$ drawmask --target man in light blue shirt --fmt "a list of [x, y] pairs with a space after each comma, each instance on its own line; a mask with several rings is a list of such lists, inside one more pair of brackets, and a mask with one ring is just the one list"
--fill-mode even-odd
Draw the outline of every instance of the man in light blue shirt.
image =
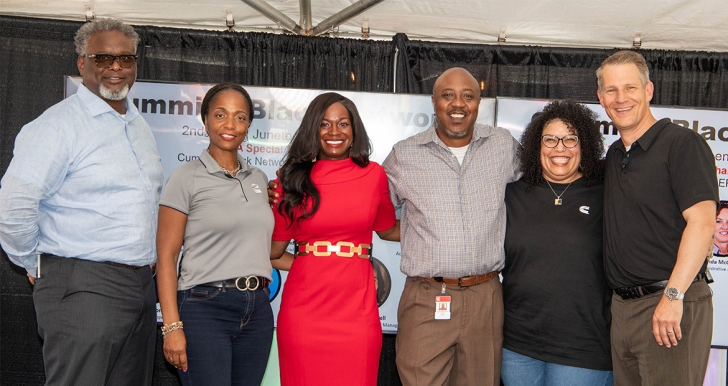
[[136, 78], [136, 48], [140, 39], [133, 28], [117, 20], [106, 19], [82, 25], [75, 38], [79, 70], [84, 81], [76, 94], [53, 106], [23, 128], [16, 139], [13, 158], [0, 184], [0, 243], [12, 262], [26, 269], [30, 280], [35, 286], [33, 295], [39, 333], [44, 340], [43, 353], [47, 385], [151, 385], [156, 323], [154, 284], [150, 265], [156, 259], [155, 242], [158, 202], [163, 180], [161, 163], [150, 128], [127, 95]]

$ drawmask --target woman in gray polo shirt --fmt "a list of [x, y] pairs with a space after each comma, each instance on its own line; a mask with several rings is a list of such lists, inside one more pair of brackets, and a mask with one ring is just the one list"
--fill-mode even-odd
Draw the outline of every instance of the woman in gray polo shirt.
[[[267, 288], [271, 278], [270, 243], [274, 222], [266, 192], [267, 176], [259, 169], [248, 165], [238, 151], [253, 118], [253, 106], [250, 96], [241, 86], [231, 83], [222, 83], [210, 89], [202, 101], [201, 117], [210, 139], [209, 147], [197, 159], [179, 167], [170, 177], [160, 200], [159, 223], [157, 237], [157, 283], [163, 319], [164, 353], [167, 360], [177, 368], [183, 385], [260, 385], [269, 355], [273, 331], [273, 318]], [[176, 270], [180, 249], [184, 246], [178, 276]]]

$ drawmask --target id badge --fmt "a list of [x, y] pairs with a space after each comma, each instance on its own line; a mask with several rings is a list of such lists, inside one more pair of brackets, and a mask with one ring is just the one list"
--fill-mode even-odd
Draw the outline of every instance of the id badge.
[[441, 293], [435, 296], [435, 320], [451, 320], [451, 297], [445, 290], [446, 286], [443, 282]]

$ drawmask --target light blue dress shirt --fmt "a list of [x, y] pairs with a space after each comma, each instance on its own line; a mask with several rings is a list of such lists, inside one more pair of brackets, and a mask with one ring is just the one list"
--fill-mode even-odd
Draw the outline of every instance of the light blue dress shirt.
[[134, 265], [147, 265], [156, 260], [155, 240], [159, 197], [164, 178], [159, 154], [150, 127], [127, 97], [127, 113], [123, 116], [111, 108], [109, 104], [80, 85], [76, 94], [51, 107], [39, 117], [22, 128], [16, 139], [13, 158], [0, 184], [0, 243], [12, 262], [25, 268], [31, 275], [36, 276], [37, 255], [43, 253], [95, 261], [106, 261]]

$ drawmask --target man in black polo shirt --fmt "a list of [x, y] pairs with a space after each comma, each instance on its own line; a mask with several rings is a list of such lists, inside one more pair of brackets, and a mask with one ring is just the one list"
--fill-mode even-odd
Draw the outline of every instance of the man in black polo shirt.
[[622, 137], [612, 144], [607, 154], [605, 177], [605, 265], [608, 281], [613, 290], [611, 338], [615, 385], [702, 385], [707, 365], [711, 342], [713, 318], [712, 295], [706, 280], [706, 256], [709, 250], [715, 225], [716, 204], [719, 199], [714, 157], [705, 140], [694, 132], [674, 124], [668, 119], [656, 120], [650, 110], [649, 104], [654, 90], [644, 58], [634, 51], [620, 51], [606, 59], [597, 71], [599, 100]]

